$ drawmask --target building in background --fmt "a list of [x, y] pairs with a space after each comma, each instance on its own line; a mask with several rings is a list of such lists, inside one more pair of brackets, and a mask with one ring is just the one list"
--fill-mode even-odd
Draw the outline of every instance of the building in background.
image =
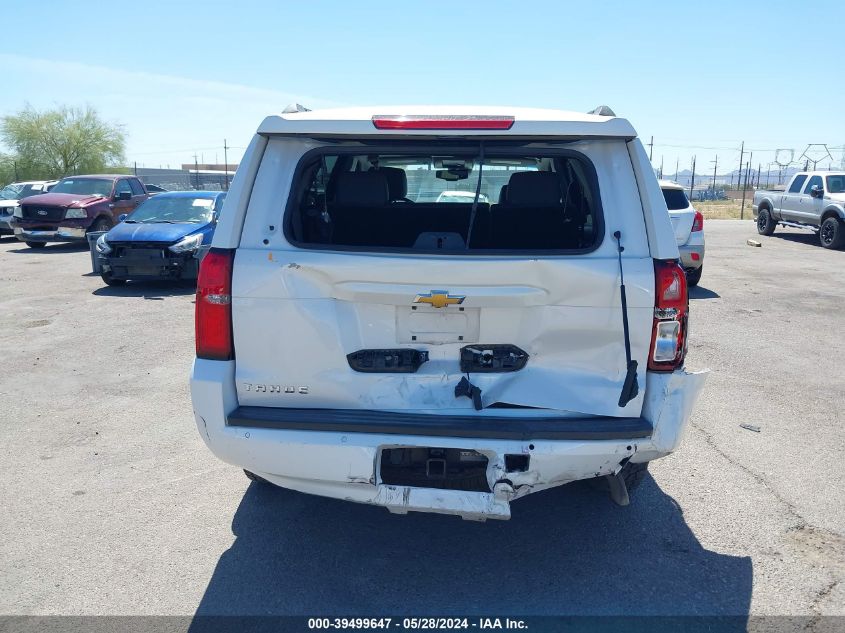
[[142, 182], [159, 186], [169, 191], [196, 190], [227, 190], [238, 165], [196, 164], [183, 164], [181, 169], [152, 168], [138, 167], [133, 170]]

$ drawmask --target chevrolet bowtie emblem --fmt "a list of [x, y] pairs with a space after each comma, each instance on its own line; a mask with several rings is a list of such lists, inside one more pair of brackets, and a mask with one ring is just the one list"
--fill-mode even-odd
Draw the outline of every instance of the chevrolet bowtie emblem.
[[463, 303], [465, 296], [461, 295], [452, 295], [446, 290], [434, 290], [425, 294], [417, 294], [413, 302], [414, 304], [428, 304], [435, 308], [444, 308], [449, 305], [458, 305]]

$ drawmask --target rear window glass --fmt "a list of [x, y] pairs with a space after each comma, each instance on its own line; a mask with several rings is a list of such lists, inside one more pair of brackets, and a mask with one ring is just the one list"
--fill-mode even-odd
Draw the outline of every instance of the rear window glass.
[[371, 250], [451, 251], [455, 253], [505, 251], [585, 251], [594, 249], [601, 240], [602, 219], [594, 169], [586, 158], [573, 152], [515, 154], [514, 150], [485, 148], [483, 157], [477, 147], [456, 151], [391, 151], [381, 147], [367, 152], [335, 153], [329, 150], [307, 153], [297, 170], [286, 215], [285, 231], [290, 242], [304, 248]]
[[688, 198], [683, 190], [666, 188], [662, 190], [667, 206], [668, 210], [682, 210], [688, 208], [689, 204]]

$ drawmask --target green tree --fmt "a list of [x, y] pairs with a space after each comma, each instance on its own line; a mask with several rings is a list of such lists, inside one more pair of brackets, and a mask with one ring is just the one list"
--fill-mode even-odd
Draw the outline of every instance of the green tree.
[[125, 136], [122, 126], [109, 124], [101, 119], [95, 110], [88, 105], [83, 109], [63, 106], [50, 110], [39, 111], [29, 106], [18, 113], [4, 116], [0, 125], [0, 139], [11, 150], [21, 178], [56, 178], [74, 174], [102, 172], [124, 160]]
[[15, 180], [15, 168], [14, 159], [6, 154], [0, 153], [0, 188]]

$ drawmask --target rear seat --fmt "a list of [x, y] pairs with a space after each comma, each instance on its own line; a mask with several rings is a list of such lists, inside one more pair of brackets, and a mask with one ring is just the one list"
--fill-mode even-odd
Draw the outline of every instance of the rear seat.
[[481, 247], [496, 249], [558, 249], [577, 248], [580, 242], [578, 229], [564, 218], [562, 183], [558, 174], [551, 172], [516, 172], [509, 180], [504, 201], [491, 207], [491, 228], [489, 241]]
[[[405, 229], [404, 237], [408, 242], [412, 246], [421, 233], [457, 233], [466, 242], [472, 207], [472, 203], [414, 203], [397, 209], [397, 220]], [[475, 219], [476, 225], [473, 231], [473, 245], [479, 232], [485, 230], [480, 227], [489, 219], [489, 204], [479, 203]]]
[[386, 233], [388, 221], [393, 211], [388, 205], [389, 197], [388, 181], [384, 174], [377, 171], [367, 172], [343, 172], [338, 175], [334, 189], [334, 199], [327, 205], [332, 222], [332, 241], [337, 244], [357, 246], [370, 246], [385, 243], [384, 239], [390, 236]]
[[380, 167], [377, 171], [385, 176], [387, 180], [389, 196], [389, 202], [394, 203], [412, 202], [407, 197], [407, 176], [404, 169], [392, 167]]
[[[332, 221], [332, 243], [359, 246], [371, 246], [375, 245], [411, 248], [422, 233], [456, 233], [466, 240], [472, 207], [472, 203], [413, 203], [394, 198], [399, 189], [391, 193], [386, 168], [374, 171], [362, 172], [346, 172], [339, 174], [336, 182], [334, 200], [329, 203], [328, 208]], [[489, 204], [479, 203], [473, 233], [473, 245], [482, 240], [486, 240], [489, 233]]]
[[507, 195], [508, 185], [502, 185], [500, 189], [499, 197], [498, 200], [498, 204], [500, 204], [505, 203], [507, 199]]

